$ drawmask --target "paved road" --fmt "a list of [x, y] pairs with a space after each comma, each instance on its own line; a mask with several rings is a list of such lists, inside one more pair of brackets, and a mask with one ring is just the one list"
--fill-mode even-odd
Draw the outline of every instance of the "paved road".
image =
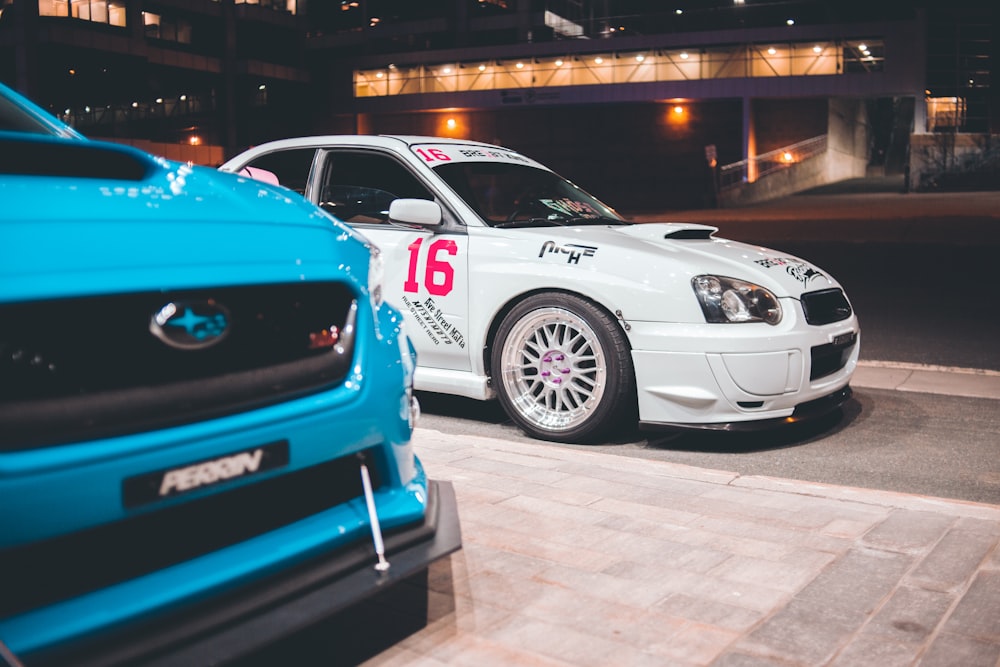
[[[957, 379], [970, 384], [957, 387], [957, 391], [976, 390], [975, 383], [986, 385], [977, 393], [995, 398], [971, 398], [924, 391], [940, 392], [941, 380], [930, 379], [916, 391], [892, 389], [891, 377], [899, 370], [863, 369], [853, 396], [842, 412], [822, 421], [754, 434], [726, 433], [690, 433], [671, 435], [642, 432], [623, 426], [617, 439], [600, 445], [549, 445], [639, 459], [684, 464], [703, 468], [728, 470], [743, 476], [758, 475], [940, 497], [1000, 505], [1000, 459], [996, 456], [1000, 423], [1000, 376], [970, 376]], [[528, 444], [540, 442], [523, 435], [510, 421], [496, 402], [486, 403], [451, 396], [420, 394], [423, 427], [458, 436], [481, 436]], [[944, 374], [948, 381], [956, 382], [953, 374]]]
[[900, 193], [894, 190], [893, 181], [886, 181], [883, 191], [872, 191], [865, 181], [850, 181], [842, 184], [751, 206], [739, 208], [652, 212], [620, 211], [624, 216], [637, 222], [646, 222], [666, 219], [709, 224], [719, 227], [721, 236], [752, 242], [769, 243], [809, 240], [832, 241], [925, 243], [962, 246], [1000, 245], [1000, 192], [940, 193]]

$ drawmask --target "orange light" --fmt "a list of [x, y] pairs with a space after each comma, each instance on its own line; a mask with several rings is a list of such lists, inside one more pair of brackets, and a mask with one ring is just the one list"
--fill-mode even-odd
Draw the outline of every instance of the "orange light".
[[440, 115], [435, 115], [434, 125], [437, 129], [435, 133], [441, 136], [447, 136], [459, 138], [468, 138], [469, 134], [468, 119], [460, 109], [454, 108], [449, 109], [443, 109]]
[[691, 120], [690, 116], [691, 112], [686, 100], [676, 98], [672, 100], [668, 100], [665, 110], [664, 122], [678, 130], [687, 128]]
[[202, 141], [200, 136], [196, 135], [191, 135], [188, 140], [189, 144], [193, 146], [201, 145]]
[[782, 154], [782, 159], [786, 162], [790, 162], [794, 161], [794, 156], [790, 152], [786, 151]]

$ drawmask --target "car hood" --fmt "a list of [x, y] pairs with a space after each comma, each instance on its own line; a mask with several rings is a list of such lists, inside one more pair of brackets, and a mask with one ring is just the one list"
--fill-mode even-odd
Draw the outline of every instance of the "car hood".
[[[48, 152], [65, 160], [59, 165], [29, 164], [18, 174], [9, 167], [0, 172], [0, 200], [5, 204], [0, 223], [0, 300], [20, 300], [117, 290], [165, 289], [210, 284], [292, 281], [343, 277], [345, 267], [355, 266], [362, 277], [367, 276], [368, 250], [362, 237], [289, 190], [204, 167], [195, 167], [117, 148], [75, 152], [73, 147]], [[85, 168], [77, 159], [96, 156], [100, 163], [85, 175], [77, 172]], [[69, 142], [88, 149], [101, 142]]]
[[646, 223], [616, 226], [553, 228], [522, 230], [552, 240], [555, 248], [581, 246], [591, 255], [602, 272], [649, 275], [642, 281], [653, 285], [667, 275], [684, 275], [686, 281], [698, 274], [722, 275], [756, 283], [772, 291], [776, 296], [797, 298], [803, 293], [839, 286], [836, 280], [825, 271], [805, 260], [781, 251], [715, 237], [716, 227], [684, 223]]

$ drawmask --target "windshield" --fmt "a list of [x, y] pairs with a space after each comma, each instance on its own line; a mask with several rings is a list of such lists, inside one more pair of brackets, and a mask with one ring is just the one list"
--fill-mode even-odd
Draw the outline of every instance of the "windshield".
[[434, 166], [435, 170], [489, 225], [498, 227], [579, 224], [627, 224], [615, 211], [565, 179], [546, 169], [520, 164], [504, 162], [451, 161]]

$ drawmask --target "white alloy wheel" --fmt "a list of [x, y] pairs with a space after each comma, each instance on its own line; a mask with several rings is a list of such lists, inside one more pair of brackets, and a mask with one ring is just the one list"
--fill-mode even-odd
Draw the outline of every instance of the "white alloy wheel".
[[632, 404], [627, 400], [634, 394], [634, 377], [627, 343], [618, 323], [588, 301], [567, 294], [550, 294], [531, 297], [514, 308], [501, 323], [493, 350], [493, 375], [501, 402], [512, 419], [531, 436], [564, 442], [586, 440], [604, 431], [625, 407]]

